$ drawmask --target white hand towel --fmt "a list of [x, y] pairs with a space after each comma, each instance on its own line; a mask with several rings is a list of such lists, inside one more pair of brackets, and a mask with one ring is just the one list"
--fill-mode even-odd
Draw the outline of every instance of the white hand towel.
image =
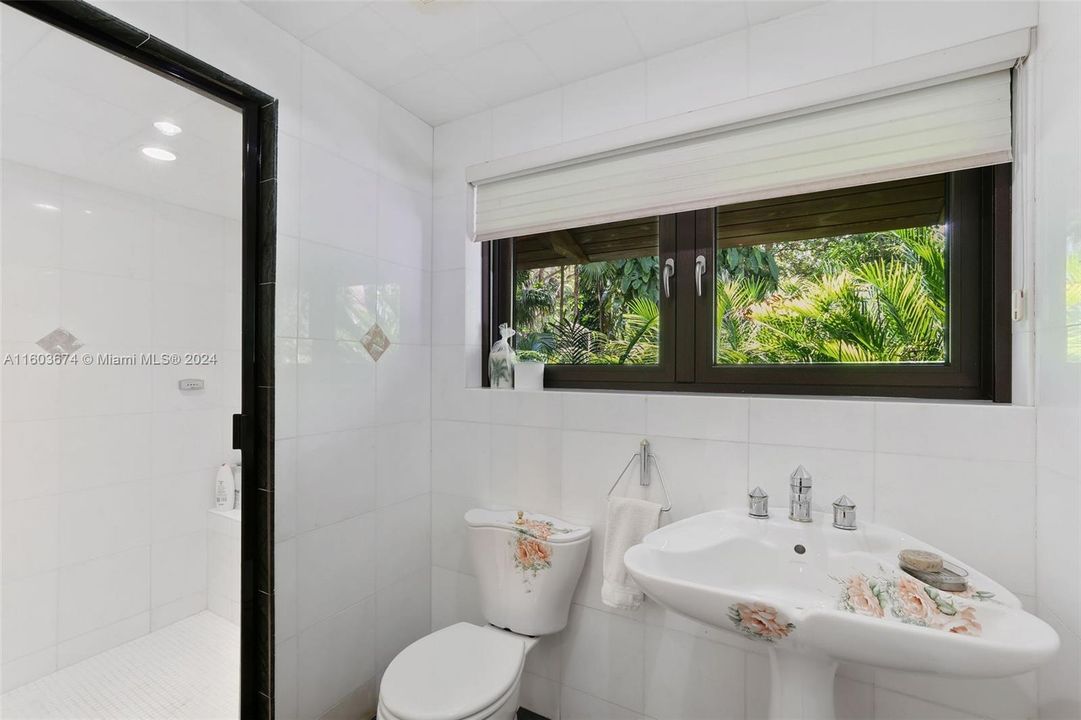
[[604, 541], [602, 600], [607, 606], [623, 609], [636, 609], [641, 605], [644, 596], [627, 572], [623, 558], [628, 549], [641, 541], [646, 534], [658, 528], [661, 509], [660, 504], [635, 498], [613, 497], [608, 499], [606, 532]]

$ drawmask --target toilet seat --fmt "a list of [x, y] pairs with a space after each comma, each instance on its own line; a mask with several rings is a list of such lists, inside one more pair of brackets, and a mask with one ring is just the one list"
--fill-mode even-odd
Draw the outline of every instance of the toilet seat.
[[[504, 707], [512, 696], [516, 695], [519, 689], [516, 681], [496, 703], [464, 718], [454, 718], [454, 720], [487, 720], [494, 717], [500, 709]], [[412, 720], [412, 718], [405, 718], [399, 717], [392, 713], [386, 706], [381, 697], [378, 705], [377, 716], [378, 720]]]
[[486, 718], [502, 706], [517, 689], [526, 653], [526, 639], [510, 633], [466, 623], [458, 623], [421, 638], [403, 650], [388, 666], [381, 683], [379, 701], [381, 715], [394, 720], [468, 720]]

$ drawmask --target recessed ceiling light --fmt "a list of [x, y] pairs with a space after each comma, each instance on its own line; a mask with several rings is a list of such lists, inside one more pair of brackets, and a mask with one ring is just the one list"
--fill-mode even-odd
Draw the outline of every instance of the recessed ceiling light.
[[34, 203], [34, 207], [39, 209], [48, 211], [53, 212], [57, 211], [61, 208], [52, 204], [41, 202], [37, 202], [39, 203]]
[[163, 134], [167, 136], [174, 136], [179, 134], [183, 131], [181, 127], [171, 122], [162, 120], [154, 123], [154, 127]]
[[141, 152], [148, 157], [157, 160], [169, 162], [176, 160], [176, 155], [170, 151], [163, 148], [152, 146], [146, 146], [141, 149]]

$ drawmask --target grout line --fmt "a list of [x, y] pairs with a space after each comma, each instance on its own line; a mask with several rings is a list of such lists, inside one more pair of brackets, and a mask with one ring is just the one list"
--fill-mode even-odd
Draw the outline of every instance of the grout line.
[[751, 432], [750, 428], [751, 420], [751, 401], [746, 402], [746, 411], [745, 426], [747, 434], [746, 449], [746, 467], [744, 489], [745, 494], [749, 494], [753, 488], [750, 487], [751, 477]]
[[878, 510], [877, 488], [878, 486], [878, 464], [879, 460], [878, 445], [878, 437], [880, 417], [879, 416], [879, 404], [875, 403], [872, 407], [872, 427], [871, 442], [872, 462], [871, 489], [872, 521], [877, 522]]

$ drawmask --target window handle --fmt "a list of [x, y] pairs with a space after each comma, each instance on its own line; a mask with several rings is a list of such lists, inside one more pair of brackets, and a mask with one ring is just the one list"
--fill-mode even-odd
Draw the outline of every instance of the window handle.
[[674, 259], [670, 258], [665, 261], [662, 275], [664, 294], [666, 298], [670, 298], [670, 279], [675, 273], [675, 264]]
[[706, 271], [706, 259], [704, 255], [698, 255], [696, 259], [695, 271], [697, 295], [700, 297], [702, 296], [702, 279]]

